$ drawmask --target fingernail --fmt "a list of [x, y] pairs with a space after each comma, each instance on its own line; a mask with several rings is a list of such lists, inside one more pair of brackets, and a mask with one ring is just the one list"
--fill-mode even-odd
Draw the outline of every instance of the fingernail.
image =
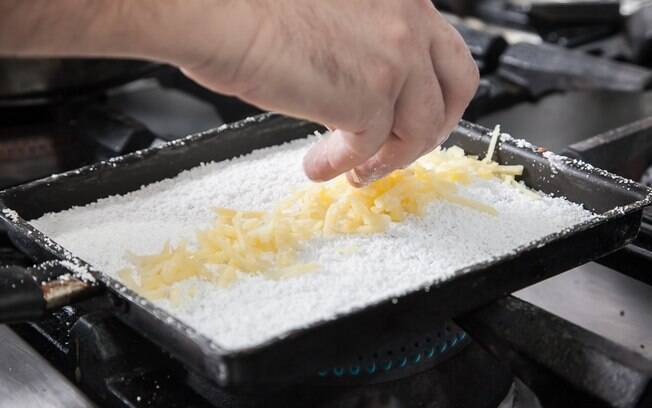
[[361, 179], [355, 168], [353, 169], [352, 169], [346, 173], [347, 181], [348, 179], [349, 183], [355, 187], [361, 187], [365, 185], [365, 184]]
[[351, 176], [355, 183], [362, 184], [362, 182], [355, 168], [353, 168], [350, 172]]

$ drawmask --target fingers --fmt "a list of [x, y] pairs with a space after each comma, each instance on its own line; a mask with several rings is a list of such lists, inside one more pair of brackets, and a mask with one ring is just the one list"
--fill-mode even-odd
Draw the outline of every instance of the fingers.
[[423, 144], [412, 141], [399, 138], [396, 134], [392, 134], [386, 141], [376, 154], [362, 165], [354, 169], [352, 174], [347, 174], [347, 178], [352, 185], [356, 187], [360, 187], [381, 178], [395, 170], [406, 166], [418, 158], [423, 148]]
[[405, 167], [420, 157], [425, 148], [443, 137], [443, 127], [445, 113], [443, 96], [429, 58], [420, 72], [411, 76], [406, 83], [397, 101], [392, 135], [386, 141], [375, 155], [363, 164], [355, 168], [356, 178], [349, 178], [353, 185], [358, 186], [374, 181], [399, 168]]
[[[305, 173], [311, 180], [324, 181], [355, 169], [349, 178], [356, 185], [364, 184], [383, 176], [397, 168], [406, 166], [443, 141], [460, 119], [477, 86], [477, 70], [460, 36], [434, 9], [429, 0], [397, 1], [386, 0], [379, 3], [382, 7], [371, 10], [362, 1], [335, 3], [329, 2], [292, 4], [291, 11], [310, 4], [310, 18], [298, 18], [294, 27], [301, 35], [279, 29], [282, 25], [266, 24], [235, 71], [233, 81], [214, 79], [213, 64], [191, 72], [194, 78], [215, 89], [231, 93], [261, 108], [316, 121], [337, 129], [314, 146], [304, 158]], [[349, 24], [362, 18], [361, 24]]]
[[[435, 12], [435, 16], [437, 31], [432, 38], [431, 49], [432, 63], [438, 79], [445, 104], [445, 118], [442, 126], [447, 136], [457, 125], [468, 105], [477, 91], [479, 80], [479, 74], [477, 66], [470, 53], [462, 37], [439, 13]], [[431, 150], [446, 139], [442, 138], [434, 145], [427, 148]]]
[[310, 149], [304, 158], [303, 164], [306, 175], [313, 181], [327, 181], [365, 162], [379, 150], [391, 132], [393, 117], [392, 111], [384, 111], [371, 121], [367, 129], [361, 132], [355, 133], [344, 131], [339, 129], [332, 132]]
[[477, 89], [479, 78], [478, 68], [459, 33], [435, 11], [437, 31], [434, 35], [431, 46], [429, 64], [424, 64], [430, 71], [419, 71], [411, 75], [401, 93], [397, 105], [392, 136], [387, 141], [371, 159], [355, 168], [354, 177], [349, 176], [349, 181], [356, 186], [360, 186], [382, 177], [395, 169], [407, 166], [445, 141], [458, 123]]

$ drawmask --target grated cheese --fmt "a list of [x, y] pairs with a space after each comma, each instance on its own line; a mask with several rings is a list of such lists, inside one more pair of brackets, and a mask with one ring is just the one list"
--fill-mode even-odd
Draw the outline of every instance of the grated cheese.
[[491, 138], [487, 153], [484, 159], [482, 160], [485, 162], [490, 162], [492, 159], [497, 142], [498, 139], [500, 135], [500, 125], [496, 125], [493, 130], [491, 136]]
[[179, 282], [192, 278], [198, 278], [223, 287], [231, 286], [242, 274], [260, 274], [271, 279], [283, 279], [293, 277], [319, 269], [318, 264], [298, 262], [296, 254], [303, 243], [314, 238], [345, 234], [371, 234], [384, 232], [391, 222], [401, 222], [409, 215], [423, 215], [426, 205], [435, 200], [443, 200], [493, 216], [498, 212], [489, 205], [457, 194], [457, 185], [466, 185], [478, 179], [501, 179], [507, 183], [521, 186], [514, 178], [523, 173], [523, 166], [501, 165], [490, 160], [499, 132], [496, 126], [487, 155], [483, 160], [467, 155], [461, 148], [454, 146], [447, 149], [438, 148], [407, 168], [395, 171], [384, 178], [359, 189], [351, 187], [344, 176], [327, 183], [311, 185], [294, 193], [277, 203], [271, 211], [241, 211], [229, 208], [216, 208], [214, 226], [196, 233], [196, 246], [191, 249], [184, 241], [175, 247], [167, 243], [160, 253], [151, 255], [129, 255], [132, 266], [120, 271], [119, 275], [125, 284], [152, 300], [167, 298], [176, 305], [184, 297], [177, 291], [171, 291], [170, 287]]

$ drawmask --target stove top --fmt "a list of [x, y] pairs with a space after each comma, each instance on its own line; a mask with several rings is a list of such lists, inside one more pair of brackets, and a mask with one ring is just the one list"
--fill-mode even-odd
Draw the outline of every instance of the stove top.
[[[353, 362], [346, 367], [323, 367], [318, 382], [279, 389], [222, 389], [197, 375], [116, 318], [105, 305], [112, 300], [103, 297], [62, 308], [40, 323], [0, 326], [0, 406], [221, 407], [393, 407], [516, 407], [559, 406], [566, 401], [552, 385], [560, 381], [529, 382], [513, 364], [501, 361], [483, 338], [473, 339], [455, 323], [435, 324], [425, 354], [414, 355], [392, 346], [393, 360], [399, 362], [382, 375], [364, 375], [372, 366]], [[435, 1], [441, 8], [458, 14], [448, 16], [464, 36], [482, 72], [481, 85], [464, 118], [492, 127], [499, 122], [505, 130], [549, 149], [583, 159], [624, 176], [641, 180], [652, 162], [652, 73], [649, 69], [652, 41], [652, 5], [638, 2], [596, 1], [559, 2], [511, 0]], [[97, 94], [27, 105], [0, 103], [0, 189], [168, 141], [258, 113], [257, 109], [233, 98], [216, 95], [196, 85], [170, 66], [161, 68], [156, 73]], [[514, 295], [633, 352], [644, 361], [652, 361], [651, 280], [646, 272], [652, 264], [652, 225], [646, 216], [641, 235], [633, 245], [600, 261], [603, 265], [588, 264], [519, 292]], [[0, 265], [31, 265], [31, 261], [17, 250], [0, 230]], [[573, 406], [610, 406], [579, 390], [572, 390]], [[373, 370], [382, 370], [383, 355]], [[514, 374], [529, 383], [527, 387]]]
[[156, 76], [140, 79], [102, 93], [82, 96], [60, 100], [38, 100], [32, 104], [0, 102], [0, 189], [89, 164], [179, 138], [259, 113], [258, 109], [233, 98], [214, 94], [198, 86], [169, 66], [156, 71]]

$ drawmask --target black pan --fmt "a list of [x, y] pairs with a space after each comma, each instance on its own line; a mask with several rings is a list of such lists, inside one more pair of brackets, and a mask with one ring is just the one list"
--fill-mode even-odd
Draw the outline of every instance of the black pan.
[[[385, 341], [387, 333], [403, 333], [407, 336], [420, 336], [437, 324], [549, 277], [617, 250], [633, 240], [639, 230], [643, 207], [651, 202], [651, 191], [635, 183], [603, 171], [570, 161], [556, 160], [554, 166], [534, 148], [520, 147], [511, 140], [500, 144], [493, 158], [504, 164], [521, 164], [525, 166], [524, 180], [529, 186], [575, 201], [602, 216], [521, 247], [514, 253], [474, 265], [459, 271], [454, 277], [431, 288], [429, 292], [416, 290], [399, 298], [396, 304], [388, 300], [345, 315], [333, 321], [319, 322], [258, 346], [236, 352], [222, 350], [210, 340], [142, 298], [99, 270], [90, 269], [101, 286], [123, 305], [114, 311], [122, 320], [171, 353], [191, 369], [221, 385], [249, 385], [296, 382], [315, 377], [333, 367], [349, 368], [340, 364], [360, 358], [358, 345], [365, 344], [370, 351]], [[189, 137], [183, 140], [7, 190], [0, 193], [0, 219], [11, 233], [16, 244], [37, 261], [70, 258], [81, 266], [86, 264], [25, 222], [47, 213], [87, 204], [101, 198], [134, 190], [143, 185], [167, 178], [205, 162], [222, 160], [247, 153], [255, 149], [301, 138], [319, 128], [317, 125], [272, 114], [266, 114]], [[472, 154], [485, 154], [489, 141], [489, 130], [463, 121], [450, 140]], [[424, 354], [427, 344], [414, 344], [415, 356]], [[388, 360], [393, 358], [374, 356]]]

